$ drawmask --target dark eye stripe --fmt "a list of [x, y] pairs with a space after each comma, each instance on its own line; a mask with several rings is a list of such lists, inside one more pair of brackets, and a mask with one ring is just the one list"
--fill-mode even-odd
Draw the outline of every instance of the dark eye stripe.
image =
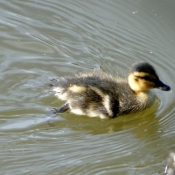
[[157, 79], [147, 76], [135, 76], [135, 77], [146, 80], [147, 81], [151, 81], [153, 82]]

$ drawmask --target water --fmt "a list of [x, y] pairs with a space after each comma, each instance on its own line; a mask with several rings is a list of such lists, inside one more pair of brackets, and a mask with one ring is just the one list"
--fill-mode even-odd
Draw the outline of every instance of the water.
[[[1, 87], [0, 100], [0, 152], [1, 156], [0, 167], [2, 174], [9, 175], [64, 174], [108, 175], [117, 174], [135, 175], [162, 174], [164, 169], [166, 156], [170, 150], [174, 149], [174, 127], [175, 123], [174, 114], [174, 73], [175, 37], [174, 33], [175, 23], [174, 1], [157, 0], [153, 1], [130, 0], [124, 1], [57, 1], [49, 0], [39, 1], [11, 1], [7, 0], [0, 2], [0, 47], [0, 71], [1, 75], [0, 80]], [[51, 78], [69, 75], [82, 71], [93, 70], [101, 70], [116, 75], [127, 76], [127, 70], [131, 64], [139, 60], [145, 60], [154, 65], [162, 81], [172, 87], [172, 92], [168, 93], [157, 90], [153, 91], [157, 97], [152, 107], [136, 114], [122, 116], [112, 120], [103, 120], [73, 115], [67, 112], [52, 119], [46, 114], [53, 108], [63, 104], [53, 96], [48, 85]]]

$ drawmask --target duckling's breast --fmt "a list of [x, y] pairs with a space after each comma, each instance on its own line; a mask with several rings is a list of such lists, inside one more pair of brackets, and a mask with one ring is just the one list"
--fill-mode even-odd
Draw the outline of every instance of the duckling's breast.
[[123, 115], [126, 114], [140, 111], [148, 107], [152, 104], [153, 104], [154, 98], [154, 94], [153, 96], [152, 92], [141, 92], [137, 94], [128, 87], [126, 86], [127, 89], [123, 90], [126, 92], [119, 93], [119, 108], [120, 110], [119, 115]]

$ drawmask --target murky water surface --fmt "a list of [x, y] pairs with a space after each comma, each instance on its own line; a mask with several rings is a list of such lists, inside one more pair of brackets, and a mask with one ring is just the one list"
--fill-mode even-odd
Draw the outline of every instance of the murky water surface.
[[[114, 1], [110, 0], [104, 1], [56, 1], [52, 0], [34, 1], [13, 1], [8, 0], [0, 2], [0, 85], [0, 151], [1, 157], [0, 164], [1, 174], [8, 175], [49, 175], [65, 174], [106, 175], [135, 175], [162, 174], [165, 164], [165, 158], [169, 151], [175, 148], [175, 113], [174, 103], [175, 99], [174, 89], [175, 83], [174, 79], [175, 69], [175, 19], [175, 2], [171, 0], [167, 1], [161, 0], [140, 0]], [[48, 85], [51, 78], [69, 75], [82, 71], [93, 70], [101, 70], [116, 75], [127, 76], [127, 70], [131, 64], [139, 60], [148, 61], [154, 65], [163, 81], [172, 87], [172, 92], [163, 92], [159, 90], [154, 91], [157, 97], [152, 107], [136, 114], [123, 116], [110, 120], [101, 120], [97, 118], [91, 118], [84, 116], [77, 116], [67, 112], [52, 119], [47, 114], [54, 107], [59, 107], [62, 103], [54, 97]], [[48, 118], [51, 124], [48, 125]]]

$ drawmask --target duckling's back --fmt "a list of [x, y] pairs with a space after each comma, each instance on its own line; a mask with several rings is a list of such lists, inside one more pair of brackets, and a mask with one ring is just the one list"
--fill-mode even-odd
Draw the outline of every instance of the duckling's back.
[[146, 107], [147, 101], [143, 100], [139, 100], [137, 96], [130, 88], [126, 80], [122, 78], [118, 77], [116, 78], [101, 72], [91, 72], [89, 73], [81, 73], [73, 77], [69, 77], [54, 79], [52, 80], [53, 90], [55, 94], [59, 99], [67, 101], [70, 109], [73, 113], [81, 115], [87, 115], [91, 117], [99, 116], [101, 118], [112, 118], [118, 116], [116, 115], [121, 115], [140, 110]]

